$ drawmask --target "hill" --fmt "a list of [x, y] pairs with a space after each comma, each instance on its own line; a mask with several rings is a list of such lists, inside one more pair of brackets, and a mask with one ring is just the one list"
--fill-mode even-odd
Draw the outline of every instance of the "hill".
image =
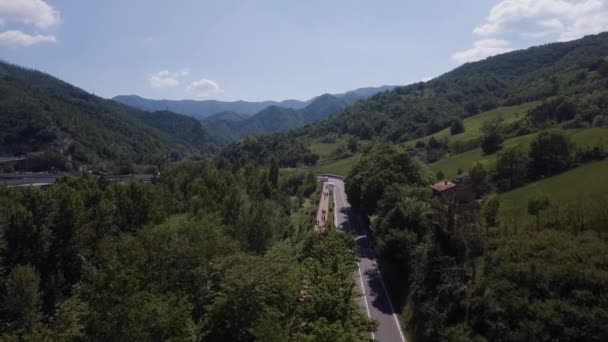
[[299, 133], [314, 138], [330, 134], [353, 135], [361, 139], [373, 138], [394, 142], [404, 142], [439, 132], [449, 126], [457, 118], [464, 118], [499, 107], [559, 97], [574, 103], [583, 119], [590, 122], [597, 113], [607, 110], [604, 100], [608, 83], [608, 32], [568, 42], [549, 44], [495, 56], [475, 63], [468, 63], [432, 80], [396, 88], [392, 91], [377, 94], [352, 106], [341, 115], [312, 126]]
[[[276, 106], [295, 109], [302, 109], [317, 99], [317, 97], [304, 101], [296, 100], [292, 99], [280, 101], [234, 101], [230, 102], [213, 100], [156, 100], [148, 99], [135, 95], [118, 95], [113, 98], [113, 100], [130, 106], [139, 109], [147, 111], [157, 111], [166, 110], [194, 117], [198, 119], [204, 119], [221, 112], [233, 112], [247, 116], [251, 116], [270, 106]], [[351, 103], [353, 98], [367, 98], [377, 93], [393, 89], [396, 86], [389, 86], [386, 85], [378, 87], [370, 87], [360, 88], [340, 94], [332, 94], [338, 98], [342, 98]]]
[[363, 99], [363, 97], [353, 92], [339, 96], [328, 94], [324, 94], [315, 98], [306, 106], [300, 109], [287, 108], [279, 106], [271, 106], [264, 109], [249, 118], [238, 120], [233, 119], [237, 117], [233, 114], [220, 113], [203, 120], [204, 123], [213, 134], [219, 139], [225, 142], [230, 142], [247, 135], [256, 134], [282, 132], [301, 127], [307, 124], [313, 123], [322, 120], [339, 113], [349, 106]]
[[165, 160], [169, 152], [177, 152], [180, 156], [205, 147], [210, 141], [210, 137], [197, 121], [185, 116], [173, 113], [149, 113], [140, 111], [124, 105], [97, 97], [76, 87], [44, 73], [5, 63], [0, 63], [0, 145], [0, 155], [19, 155], [34, 152], [52, 152], [53, 157], [61, 159], [61, 164], [70, 169], [82, 164], [96, 165], [103, 168], [115, 162], [126, 160], [139, 164], [157, 164]]
[[218, 113], [228, 111], [250, 116], [270, 106], [279, 106], [287, 108], [302, 108], [307, 105], [307, 101], [290, 100], [280, 101], [264, 101], [258, 102], [238, 101], [228, 102], [213, 100], [198, 101], [194, 100], [153, 100], [140, 97], [136, 95], [120, 95], [113, 98], [114, 101], [136, 108], [147, 111], [169, 110], [178, 113], [194, 117], [198, 119], [203, 119]]

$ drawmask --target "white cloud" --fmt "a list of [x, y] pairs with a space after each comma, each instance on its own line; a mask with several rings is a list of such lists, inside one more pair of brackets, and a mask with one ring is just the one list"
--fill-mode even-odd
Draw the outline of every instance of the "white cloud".
[[576, 39], [589, 34], [593, 34], [608, 30], [608, 0], [502, 0], [492, 8], [484, 23], [474, 28], [473, 32], [478, 35], [491, 37], [506, 33], [515, 33], [527, 38], [538, 38], [553, 34], [561, 41]]
[[56, 41], [55, 37], [51, 35], [30, 35], [20, 31], [10, 30], [5, 32], [0, 33], [0, 45], [2, 46], [19, 47], [30, 46], [42, 43], [52, 43]]
[[197, 97], [206, 97], [212, 94], [217, 93], [222, 93], [223, 89], [214, 81], [204, 78], [197, 81], [191, 82], [186, 89], [190, 93]]
[[40, 0], [0, 0], [0, 19], [2, 22], [13, 21], [35, 26], [41, 29], [47, 29], [59, 23], [60, 19], [60, 13], [55, 9], [44, 1]]
[[188, 68], [184, 68], [176, 72], [170, 72], [167, 70], [163, 70], [149, 76], [148, 79], [149, 85], [153, 88], [161, 88], [172, 87], [179, 86], [180, 82], [179, 78], [184, 77], [189, 75], [190, 71]]
[[451, 58], [459, 63], [463, 63], [477, 61], [485, 58], [491, 56], [508, 52], [513, 50], [508, 41], [499, 39], [488, 38], [476, 41], [472, 47], [466, 50], [454, 53]]

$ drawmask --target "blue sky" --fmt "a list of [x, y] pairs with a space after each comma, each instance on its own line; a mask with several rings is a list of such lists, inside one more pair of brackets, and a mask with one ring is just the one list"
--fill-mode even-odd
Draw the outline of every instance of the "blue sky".
[[545, 42], [571, 40], [587, 34], [608, 30], [608, 0], [501, 0], [357, 1], [278, 0], [274, 1], [190, 0], [159, 1], [151, 0], [0, 0], [0, 59], [44, 71], [103, 97], [125, 94], [136, 94], [151, 98], [183, 99], [258, 100], [307, 99], [326, 92], [337, 93], [360, 87], [412, 83], [446, 72], [464, 62]]

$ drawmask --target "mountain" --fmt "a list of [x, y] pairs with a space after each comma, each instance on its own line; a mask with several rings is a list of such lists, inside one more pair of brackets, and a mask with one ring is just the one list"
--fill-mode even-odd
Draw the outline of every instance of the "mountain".
[[196, 153], [211, 143], [211, 138], [198, 121], [190, 117], [173, 113], [151, 113], [142, 111], [92, 95], [76, 87], [44, 73], [6, 63], [0, 61], [0, 155], [19, 155], [34, 152], [47, 152], [60, 159], [62, 164], [74, 167], [81, 164], [99, 165], [126, 160], [139, 164], [154, 164], [166, 159], [168, 152], [175, 152], [179, 154]]
[[236, 122], [244, 120], [249, 117], [249, 116], [230, 111], [226, 111], [218, 113], [217, 113], [210, 116], [204, 119], [205, 121], [222, 120], [227, 121]]
[[203, 119], [218, 113], [228, 111], [249, 116], [254, 114], [270, 106], [278, 106], [297, 109], [302, 108], [307, 105], [307, 102], [295, 100], [254, 102], [242, 101], [225, 102], [221, 101], [213, 100], [198, 101], [194, 100], [155, 100], [147, 99], [134, 95], [120, 95], [113, 98], [114, 101], [136, 108], [147, 111], [151, 111], [168, 110], [177, 113], [194, 117], [198, 119]]
[[363, 99], [363, 97], [353, 92], [338, 95], [324, 94], [314, 98], [306, 107], [299, 109], [288, 108], [277, 106], [270, 106], [250, 117], [242, 120], [231, 120], [235, 114], [230, 114], [214, 115], [202, 121], [205, 125], [217, 138], [224, 142], [230, 142], [247, 135], [265, 133], [283, 132], [325, 119], [332, 115], [340, 113], [346, 108]]
[[[428, 82], [420, 82], [379, 93], [357, 102], [339, 114], [301, 128], [287, 134], [276, 135], [274, 139], [256, 140], [256, 149], [270, 150], [280, 142], [281, 146], [310, 146], [312, 142], [329, 137], [333, 139], [373, 140], [400, 143], [431, 135], [449, 127], [455, 122], [496, 108], [536, 102], [517, 122], [503, 124], [511, 136], [528, 134], [556, 124], [578, 127], [598, 126], [608, 121], [608, 33], [602, 33], [577, 40], [544, 45], [494, 56], [481, 61], [465, 64]], [[239, 144], [233, 144], [224, 150], [226, 155], [237, 156], [244, 154], [252, 155], [246, 141]], [[478, 147], [481, 141], [471, 141], [468, 146], [459, 146], [460, 150]], [[290, 163], [293, 157], [286, 152], [281, 156]], [[265, 148], [261, 143], [268, 144]]]
[[352, 106], [344, 113], [305, 128], [304, 133], [312, 138], [324, 136], [331, 133], [352, 135], [362, 139], [380, 139], [393, 142], [403, 142], [434, 133], [446, 128], [457, 118], [464, 118], [501, 106], [509, 106], [531, 101], [551, 99], [556, 97], [569, 98], [581, 116], [587, 121], [597, 114], [606, 112], [606, 101], [608, 82], [605, 71], [608, 53], [608, 32], [568, 42], [554, 43], [499, 55], [477, 62], [465, 64], [428, 82], [420, 82], [377, 94]]
[[[113, 100], [135, 108], [147, 111], [152, 111], [169, 110], [173, 112], [191, 116], [201, 120], [222, 112], [232, 112], [247, 116], [251, 116], [270, 106], [275, 106], [294, 109], [301, 109], [307, 106], [317, 99], [316, 97], [306, 101], [293, 100], [252, 102], [244, 101], [222, 102], [224, 101], [210, 100], [199, 101], [193, 100], [153, 100], [140, 97], [136, 95], [120, 95], [113, 98]], [[348, 102], [354, 103], [353, 99], [367, 98], [379, 92], [383, 92], [395, 88], [395, 86], [382, 86], [380, 87], [370, 87], [357, 89], [340, 94], [332, 94], [332, 96], [345, 99]]]

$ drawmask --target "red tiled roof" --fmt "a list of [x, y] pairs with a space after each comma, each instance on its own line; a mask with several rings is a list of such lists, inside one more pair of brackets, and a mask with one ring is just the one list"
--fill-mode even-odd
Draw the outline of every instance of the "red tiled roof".
[[456, 184], [449, 181], [441, 181], [431, 186], [433, 189], [439, 192], [442, 192], [450, 189], [456, 186]]

